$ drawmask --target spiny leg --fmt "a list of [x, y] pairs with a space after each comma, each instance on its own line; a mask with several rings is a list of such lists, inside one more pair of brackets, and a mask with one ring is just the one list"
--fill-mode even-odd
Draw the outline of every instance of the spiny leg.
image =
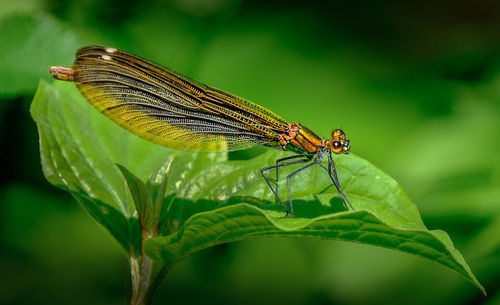
[[[295, 175], [304, 170], [314, 165], [319, 164], [322, 162], [323, 157], [321, 155], [318, 159], [297, 170], [296, 170], [287, 176], [287, 185], [289, 198], [290, 210], [291, 214], [294, 215], [292, 199], [291, 193], [290, 182], [290, 178]], [[305, 161], [300, 163], [304, 163], [311, 160], [309, 159], [305, 159], [307, 160], [301, 160], [299, 161]]]
[[349, 211], [348, 206], [354, 211], [354, 209], [344, 192], [341, 189], [336, 170], [335, 165], [330, 152], [328, 155], [329, 164], [328, 168], [328, 172], [329, 176], [333, 182], [337, 189], [343, 201], [344, 206], [347, 211], [348, 209]]
[[275, 189], [273, 188], [268, 179], [265, 175], [264, 172], [274, 168], [287, 166], [306, 162], [310, 160], [310, 158], [306, 156], [301, 156], [305, 158], [303, 159], [285, 163], [281, 163], [262, 168], [261, 173], [267, 184], [273, 193], [275, 197], [279, 202], [285, 211], [286, 213], [285, 217], [288, 216], [289, 212], [288, 210], [282, 201], [279, 197]]
[[[302, 158], [305, 156], [301, 155], [294, 155], [290, 156], [282, 158], [276, 160], [276, 165], [284, 161], [297, 158]], [[279, 185], [278, 183], [279, 179], [279, 175], [278, 171], [279, 167], [276, 167], [276, 190], [277, 194], [279, 192], [278, 189]]]

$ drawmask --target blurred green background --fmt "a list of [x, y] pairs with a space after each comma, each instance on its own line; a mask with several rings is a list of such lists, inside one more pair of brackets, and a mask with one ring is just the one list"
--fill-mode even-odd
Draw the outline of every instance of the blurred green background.
[[[2, 164], [0, 190], [0, 304], [128, 304], [130, 296], [128, 262], [115, 243], [70, 196], [48, 184], [41, 173], [36, 128], [27, 111], [40, 78], [49, 79], [48, 65], [71, 65], [75, 49], [85, 44], [103, 44], [127, 50], [217, 87], [257, 102], [291, 121], [298, 121], [326, 137], [334, 128], [344, 128], [352, 142], [352, 151], [372, 162], [394, 177], [417, 205], [428, 228], [447, 230], [490, 296], [486, 297], [460, 276], [442, 266], [422, 258], [375, 247], [328, 241], [279, 239], [246, 241], [207, 249], [179, 263], [166, 278], [156, 295], [155, 304], [486, 304], [500, 304], [500, 1], [422, 1], [412, 4], [395, 0], [378, 2], [199, 0], [80, 0], [0, 1], [0, 124]], [[230, 155], [233, 159], [246, 158], [261, 152], [257, 149]]]

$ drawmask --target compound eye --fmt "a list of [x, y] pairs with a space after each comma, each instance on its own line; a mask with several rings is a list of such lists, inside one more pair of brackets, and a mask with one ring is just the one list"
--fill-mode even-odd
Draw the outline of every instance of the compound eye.
[[343, 151], [343, 147], [341, 142], [339, 141], [333, 141], [332, 144], [332, 150], [333, 152], [338, 154], [342, 152]]
[[340, 129], [335, 129], [332, 133], [332, 137], [333, 139], [337, 139], [343, 136], [345, 136], [344, 132]]
[[332, 140], [337, 141], [339, 141], [344, 142], [346, 139], [345, 133], [340, 129], [337, 129], [332, 132]]

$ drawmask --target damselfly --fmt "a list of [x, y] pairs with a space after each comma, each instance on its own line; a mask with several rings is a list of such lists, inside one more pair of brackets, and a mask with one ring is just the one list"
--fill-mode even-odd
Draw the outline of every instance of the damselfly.
[[[353, 208], [340, 186], [331, 152], [338, 154], [349, 152], [350, 144], [342, 130], [337, 129], [332, 132], [332, 139], [323, 139], [306, 127], [298, 123], [291, 123], [263, 107], [237, 96], [206, 85], [172, 70], [161, 67], [149, 61], [115, 48], [98, 46], [87, 46], [77, 50], [76, 59], [72, 68], [60, 67], [50, 67], [50, 73], [57, 79], [75, 82], [82, 95], [96, 108], [119, 125], [137, 135], [164, 146], [189, 151], [232, 151], [245, 149], [257, 144], [272, 148], [293, 152], [295, 154], [277, 160], [275, 164], [262, 168], [261, 173], [270, 189], [287, 214], [293, 214], [290, 179], [300, 172], [314, 165], [319, 165], [326, 170], [342, 199], [345, 208]], [[289, 211], [264, 173], [275, 168], [277, 177], [279, 168], [292, 165], [308, 163], [286, 176], [289, 199]], [[326, 155], [329, 167], [320, 164]]]

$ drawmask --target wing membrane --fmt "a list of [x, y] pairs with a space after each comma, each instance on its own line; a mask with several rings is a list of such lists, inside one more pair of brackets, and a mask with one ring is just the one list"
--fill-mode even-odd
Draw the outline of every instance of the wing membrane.
[[289, 126], [286, 121], [270, 111], [245, 99], [205, 85], [181, 74], [159, 66], [131, 54], [111, 48], [96, 46], [90, 46], [79, 49], [73, 68], [75, 72], [74, 80], [85, 98], [100, 111], [117, 123], [135, 134], [167, 147], [193, 151], [230, 151], [244, 149], [256, 144], [279, 148], [279, 133]]

